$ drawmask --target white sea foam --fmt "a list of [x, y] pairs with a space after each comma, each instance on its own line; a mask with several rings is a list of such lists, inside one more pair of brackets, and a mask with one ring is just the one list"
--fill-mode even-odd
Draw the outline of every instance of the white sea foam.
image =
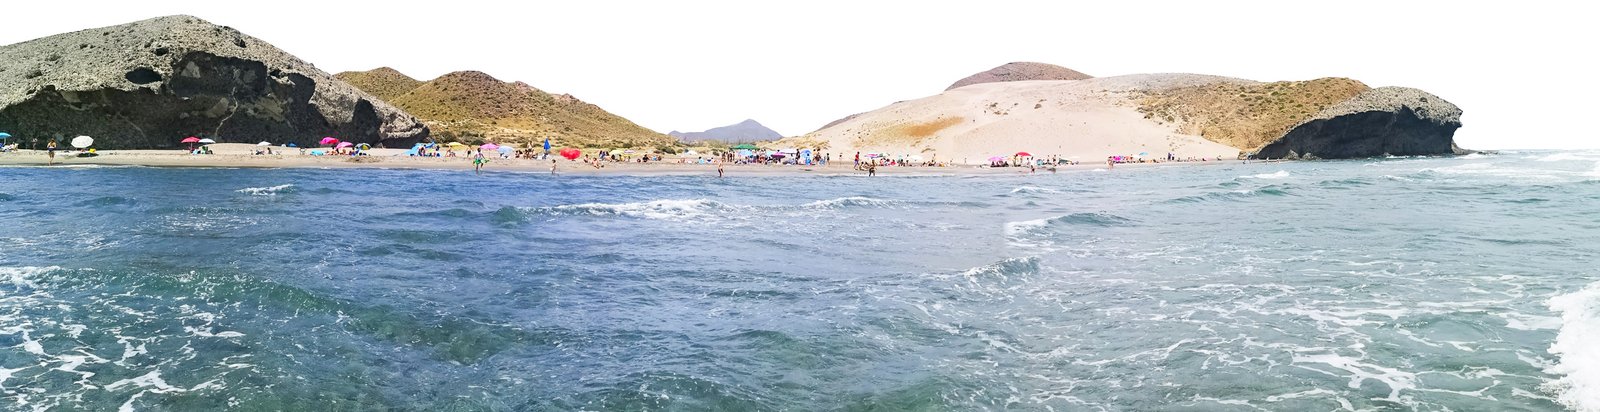
[[801, 205], [802, 208], [819, 209], [835, 209], [849, 207], [884, 207], [896, 205], [902, 203], [898, 201], [871, 198], [865, 197], [853, 196], [832, 199], [815, 201]]
[[1546, 162], [1570, 161], [1577, 160], [1593, 160], [1593, 158], [1576, 153], [1566, 152], [1538, 157], [1535, 161]]
[[1033, 186], [1023, 186], [1017, 187], [1009, 192], [1013, 194], [1022, 193], [1059, 193], [1059, 191], [1054, 189], [1044, 188]]
[[1551, 298], [1548, 303], [1553, 311], [1561, 313], [1562, 325], [1556, 340], [1549, 349], [1550, 353], [1560, 357], [1559, 363], [1550, 366], [1544, 371], [1561, 377], [1545, 384], [1545, 389], [1557, 395], [1557, 400], [1564, 406], [1582, 412], [1600, 412], [1600, 281], [1581, 290]]
[[1478, 159], [1487, 158], [1488, 156], [1484, 154], [1480, 153], [1471, 153], [1466, 155], [1457, 157], [1460, 159]]
[[1267, 173], [1243, 176], [1240, 176], [1240, 178], [1269, 179], [1281, 179], [1290, 177], [1290, 173], [1284, 170], [1280, 170], [1273, 173]]
[[603, 203], [590, 203], [556, 206], [537, 210], [559, 215], [585, 215], [600, 216], [615, 215], [660, 220], [695, 220], [716, 218], [720, 212], [731, 211], [739, 208], [708, 199], [691, 199], [685, 200], [669, 199], [651, 201], [613, 204]]
[[294, 187], [292, 183], [268, 187], [251, 187], [237, 190], [236, 192], [257, 196], [274, 196], [280, 193], [284, 193]]

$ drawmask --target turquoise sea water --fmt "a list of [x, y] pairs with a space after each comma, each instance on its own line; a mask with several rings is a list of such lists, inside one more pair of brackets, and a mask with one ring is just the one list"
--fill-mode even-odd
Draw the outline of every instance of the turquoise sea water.
[[0, 410], [514, 410], [1597, 410], [1600, 389], [1600, 152], [1513, 152], [1489, 156], [1135, 168], [1021, 176], [935, 177], [579, 177], [449, 171], [99, 168], [0, 168]]

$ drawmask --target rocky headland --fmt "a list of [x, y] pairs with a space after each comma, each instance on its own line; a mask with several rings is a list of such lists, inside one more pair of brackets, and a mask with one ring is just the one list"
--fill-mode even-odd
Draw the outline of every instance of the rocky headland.
[[120, 25], [62, 34], [0, 47], [0, 124], [16, 137], [63, 138], [79, 135], [93, 135], [99, 148], [172, 148], [185, 136], [206, 136], [221, 142], [292, 142], [304, 145], [328, 135], [358, 143], [402, 147], [429, 137], [429, 128], [412, 116], [257, 38], [189, 16], [169, 16]]

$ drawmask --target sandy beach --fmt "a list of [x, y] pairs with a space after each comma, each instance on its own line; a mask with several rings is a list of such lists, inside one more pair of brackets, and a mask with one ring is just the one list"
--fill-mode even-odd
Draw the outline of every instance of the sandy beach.
[[[88, 165], [109, 166], [264, 168], [352, 168], [473, 170], [471, 157], [407, 157], [402, 149], [371, 149], [368, 156], [321, 156], [301, 155], [297, 148], [273, 147], [274, 155], [254, 155], [257, 146], [246, 144], [212, 144], [213, 155], [196, 155], [180, 150], [116, 150], [98, 151], [95, 157], [77, 157], [77, 151], [58, 151], [54, 165], [67, 167]], [[591, 175], [716, 175], [716, 164], [693, 164], [694, 157], [686, 158], [687, 163], [679, 163], [680, 157], [667, 157], [664, 161], [647, 163], [608, 162], [600, 169], [579, 161], [556, 160], [558, 174]], [[867, 175], [864, 171], [854, 170], [850, 162], [835, 161], [825, 166], [726, 164], [725, 173], [730, 176], [751, 175], [812, 175], [816, 176]], [[971, 165], [954, 165], [941, 167], [879, 167], [876, 173], [884, 175], [1008, 175], [1027, 174], [1029, 169], [1021, 167], [994, 168]], [[485, 168], [485, 172], [550, 172], [550, 160], [503, 159], [494, 157]], [[44, 166], [50, 164], [45, 151], [19, 150], [0, 154], [0, 166]], [[1158, 166], [1231, 164], [1239, 161], [1117, 164], [1115, 168], [1133, 168]], [[1085, 163], [1058, 167], [1058, 171], [1106, 169], [1105, 163]], [[1038, 168], [1032, 173], [1049, 174], [1046, 168]]]

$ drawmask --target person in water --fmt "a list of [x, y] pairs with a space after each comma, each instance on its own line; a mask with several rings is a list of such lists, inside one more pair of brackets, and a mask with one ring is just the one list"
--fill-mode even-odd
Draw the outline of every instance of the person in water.
[[473, 163], [475, 167], [475, 173], [480, 175], [484, 165], [487, 161], [480, 148], [474, 156]]
[[53, 165], [53, 161], [55, 157], [55, 152], [57, 148], [56, 140], [52, 139], [47, 142], [47, 148], [48, 164]]
[[719, 161], [717, 164], [717, 170], [718, 176], [719, 178], [723, 178], [725, 172], [723, 163]]
[[557, 175], [557, 162], [555, 159], [551, 159], [550, 173], [553, 175]]
[[867, 168], [868, 173], [869, 177], [875, 176], [877, 166], [875, 161], [868, 163]]

